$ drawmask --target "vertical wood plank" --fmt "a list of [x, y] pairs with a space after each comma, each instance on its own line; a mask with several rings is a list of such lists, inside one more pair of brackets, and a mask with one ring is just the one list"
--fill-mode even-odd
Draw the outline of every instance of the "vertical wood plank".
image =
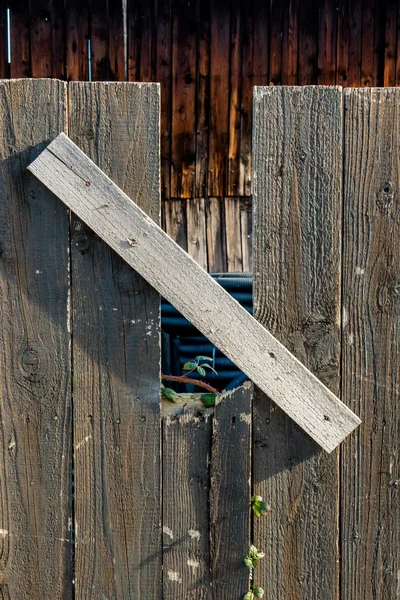
[[140, 28], [141, 18], [141, 3], [139, 0], [135, 2], [127, 2], [127, 42], [128, 46], [127, 51], [127, 55], [128, 81], [135, 82], [140, 81], [140, 38], [141, 32]]
[[[339, 390], [340, 334], [340, 264], [342, 129], [341, 93], [337, 88], [321, 87], [297, 88], [256, 88], [254, 107], [253, 167], [254, 187], [254, 315], [335, 393]], [[338, 600], [338, 453], [325, 454], [269, 401], [258, 392], [255, 397], [253, 416], [253, 468], [254, 492], [262, 496], [273, 508], [273, 518], [254, 521], [254, 544], [266, 551], [265, 563], [256, 575], [267, 596], [279, 600], [307, 600], [314, 598]]]
[[270, 9], [270, 40], [269, 63], [269, 75], [270, 83], [277, 85], [281, 85], [282, 81], [282, 41], [283, 19], [283, 10], [284, 6], [283, 3], [278, 0], [271, 0]]
[[386, 0], [385, 38], [384, 74], [383, 79], [383, 83], [384, 87], [392, 87], [396, 85], [396, 59], [397, 27], [397, 22], [398, 2], [395, 0]]
[[[154, 598], [161, 598], [160, 477], [160, 442], [159, 375], [160, 363], [159, 318], [159, 299], [154, 291], [87, 228], [75, 217], [72, 224], [73, 322], [76, 567], [76, 598]], [[70, 83], [70, 136], [77, 145], [155, 220], [159, 220], [159, 86], [152, 84], [97, 84]]]
[[284, 11], [282, 45], [282, 83], [285, 85], [296, 85], [297, 81], [298, 57], [298, 30], [299, 8], [299, 4], [298, 0], [288, 0], [287, 6], [287, 10]]
[[212, 423], [209, 411], [196, 413], [188, 410], [182, 414], [171, 417], [166, 417], [163, 421], [163, 594], [163, 600], [196, 600], [210, 598], [210, 552], [209, 535], [210, 523], [208, 506], [210, 482], [209, 462], [211, 454]]
[[140, 14], [140, 68], [139, 81], [146, 82], [153, 82], [155, 75], [155, 57], [156, 31], [155, 27], [156, 21], [156, 2], [149, 2], [145, 0], [139, 0]]
[[372, 85], [375, 87], [379, 87], [383, 86], [384, 76], [385, 46], [385, 3], [375, 0], [374, 13], [374, 30], [373, 53], [373, 72]]
[[186, 218], [186, 201], [182, 200], [170, 200], [165, 202], [164, 206], [165, 216], [165, 231], [177, 244], [187, 251], [188, 247], [187, 221]]
[[208, 198], [206, 201], [206, 211], [207, 227], [206, 231], [207, 239], [207, 247], [208, 267], [209, 273], [223, 273], [227, 271], [227, 262], [225, 237], [224, 200], [219, 198]]
[[195, 112], [196, 80], [197, 26], [197, 10], [196, 3], [185, 0], [174, 1], [173, 23], [172, 66], [172, 137], [171, 160], [171, 196], [175, 198], [193, 198], [195, 169], [195, 139], [196, 116]]
[[227, 163], [226, 156], [228, 145], [228, 111], [229, 107], [226, 94], [229, 87], [229, 62], [225, 59], [229, 56], [230, 24], [230, 0], [223, 0], [219, 2], [210, 2], [210, 26], [211, 30], [210, 45], [210, 102], [209, 125], [209, 149], [208, 182], [208, 193], [209, 197], [218, 196], [225, 196], [226, 187]]
[[337, 63], [336, 83], [344, 87], [347, 86], [348, 76], [349, 62], [349, 4], [348, 0], [338, 0], [337, 41]]
[[89, 27], [89, 20], [88, 5], [86, 1], [78, 0], [67, 0], [66, 5], [65, 16], [66, 20], [65, 24], [66, 32], [66, 77], [68, 81], [88, 81], [88, 49]]
[[251, 433], [252, 385], [247, 381], [244, 386], [223, 394], [215, 408], [213, 418], [210, 485], [210, 529], [211, 551], [211, 573], [213, 597], [240, 600], [249, 589], [249, 572], [243, 560], [250, 546], [251, 450]]
[[196, 197], [203, 197], [207, 195], [208, 168], [208, 147], [209, 113], [210, 75], [210, 3], [202, 1], [198, 3], [197, 28], [197, 38], [198, 42], [197, 51], [197, 83], [196, 106], [196, 155], [195, 178], [195, 186], [194, 188]]
[[321, 0], [319, 8], [318, 54], [318, 85], [334, 85], [336, 81], [336, 64], [337, 20], [336, 0]]
[[374, 8], [375, 0], [363, 0], [362, 11], [362, 45], [361, 68], [361, 87], [368, 87], [372, 86], [373, 72], [374, 26]]
[[71, 367], [68, 305], [69, 235], [67, 210], [26, 169], [50, 141], [67, 127], [67, 97], [65, 83], [50, 81], [25, 80], [0, 83], [0, 114], [2, 133], [0, 144], [1, 163], [0, 178], [0, 327], [1, 333], [0, 356], [0, 464], [0, 596], [8, 600], [20, 599], [41, 600], [48, 598], [63, 600], [72, 598], [71, 550]]
[[254, 85], [267, 85], [269, 80], [268, 78], [269, 70], [269, 8], [268, 4], [262, 0], [254, 0], [253, 6], [254, 14], [254, 23], [253, 34], [254, 36], [253, 47], [257, 49], [254, 53], [254, 62], [253, 66], [254, 70]]
[[61, 0], [33, 0], [30, 4], [30, 33], [32, 77], [41, 78], [50, 77], [64, 79], [65, 75], [65, 58], [64, 21], [65, 17], [64, 12], [64, 2]]
[[299, 12], [299, 44], [298, 48], [299, 54], [298, 77], [298, 85], [309, 85], [316, 84], [318, 79], [317, 64], [318, 19], [318, 10], [316, 10], [316, 4], [314, 0], [302, 0]]
[[347, 86], [359, 87], [361, 82], [361, 64], [362, 42], [362, 31], [361, 27], [362, 23], [362, 2], [359, 0], [352, 0], [349, 4], [349, 12], [348, 16], [349, 20], [349, 42], [348, 49], [349, 53], [348, 64], [348, 71]]
[[172, 15], [171, 0], [165, 1], [160, 0], [158, 4], [157, 17], [157, 46], [156, 69], [156, 80], [161, 84], [161, 196], [162, 200], [170, 199], [170, 180], [171, 172], [170, 168], [171, 154], [171, 113], [172, 91], [171, 86], [172, 72], [171, 55], [172, 33]]
[[241, 101], [243, 77], [242, 70], [242, 30], [245, 26], [244, 19], [244, 15], [240, 9], [241, 5], [240, 0], [233, 0], [231, 7], [230, 46], [230, 52], [229, 59], [230, 63], [229, 84], [229, 129], [228, 152], [227, 195], [232, 196], [239, 195], [240, 146], [241, 141], [240, 137], [241, 131], [241, 111], [242, 105]]
[[109, 61], [109, 28], [108, 19], [107, 0], [89, 0], [90, 4], [90, 27], [91, 71], [91, 81], [103, 81], [109, 79], [110, 66]]
[[345, 95], [344, 230], [343, 266], [342, 375], [342, 400], [359, 413], [363, 426], [343, 444], [341, 453], [342, 507], [341, 530], [341, 590], [343, 598], [370, 600], [374, 598], [395, 598], [399, 591], [400, 549], [400, 500], [398, 491], [399, 471], [399, 414], [398, 395], [400, 383], [400, 305], [399, 301], [400, 261], [399, 148], [400, 126], [400, 90], [349, 90]]
[[126, 61], [125, 56], [124, 14], [124, 0], [112, 0], [112, 2], [108, 2], [109, 43], [108, 47], [109, 77], [110, 81], [125, 81], [127, 77]]
[[240, 227], [242, 259], [242, 268], [243, 272], [252, 272], [253, 260], [252, 235], [252, 205], [251, 198], [241, 198], [240, 205]]
[[2, 0], [0, 3], [0, 79], [6, 78], [9, 72], [7, 50], [7, 14], [8, 2]]
[[206, 217], [205, 200], [202, 198], [198, 199], [193, 199], [186, 203], [187, 219], [188, 252], [191, 257], [207, 271], [207, 255], [206, 232]]
[[253, 82], [254, 78], [253, 71], [253, 57], [254, 53], [253, 42], [253, 21], [252, 4], [244, 12], [242, 18], [241, 53], [242, 67], [242, 84], [240, 122], [240, 152], [239, 175], [239, 184], [235, 195], [243, 196], [247, 196], [251, 194], [251, 141], [252, 119], [252, 104]]
[[240, 231], [240, 198], [225, 198], [224, 204], [225, 212], [225, 227], [227, 262], [227, 272], [239, 272], [243, 271], [242, 256], [241, 238]]
[[11, 54], [10, 77], [14, 78], [31, 77], [30, 32], [30, 15], [28, 7], [17, 0], [11, 0], [10, 5], [11, 43]]

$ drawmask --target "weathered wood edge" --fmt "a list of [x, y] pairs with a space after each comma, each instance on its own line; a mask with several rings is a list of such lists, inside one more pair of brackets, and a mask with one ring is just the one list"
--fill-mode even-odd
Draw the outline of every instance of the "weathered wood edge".
[[[63, 133], [27, 168], [55, 194], [168, 300], [243, 371], [260, 388], [318, 443], [328, 452], [332, 451], [361, 421], [281, 344], [172, 240], [133, 202]], [[231, 327], [232, 322], [237, 324], [236, 328]]]

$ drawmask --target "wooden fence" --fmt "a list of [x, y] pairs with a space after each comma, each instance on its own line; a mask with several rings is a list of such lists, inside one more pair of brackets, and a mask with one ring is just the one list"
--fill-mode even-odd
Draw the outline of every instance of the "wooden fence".
[[[400, 84], [399, 4], [394, 0], [285, 0], [239, 2], [235, 0], [159, 0], [151, 2], [140, 0], [31, 0], [0, 1], [0, 77], [51, 77], [68, 80], [155, 81], [161, 84], [162, 223], [165, 230], [203, 266], [211, 272], [252, 271], [251, 176], [252, 87], [259, 85], [292, 85], [393, 86]], [[7, 6], [10, 10], [10, 33], [7, 27]], [[10, 57], [6, 50], [10, 41]]]
[[[32, 176], [25, 168], [62, 130], [157, 222], [160, 213], [159, 88], [155, 84], [81, 83], [26, 79], [0, 83], [0, 319], [1, 333], [0, 356], [0, 598], [8, 600], [241, 598], [247, 588], [248, 573], [242, 561], [251, 541], [267, 553], [257, 570], [257, 581], [265, 590], [265, 597], [281, 600], [378, 600], [398, 597], [400, 564], [399, 384], [400, 234], [399, 184], [400, 92], [394, 89], [257, 88], [254, 101], [254, 288], [256, 317], [363, 420], [361, 427], [332, 454], [326, 454], [259, 391], [246, 386], [224, 396], [214, 411], [196, 408], [168, 414], [159, 404], [159, 300], [155, 292]], [[248, 503], [251, 492], [261, 494], [273, 508], [267, 517], [251, 520]]]

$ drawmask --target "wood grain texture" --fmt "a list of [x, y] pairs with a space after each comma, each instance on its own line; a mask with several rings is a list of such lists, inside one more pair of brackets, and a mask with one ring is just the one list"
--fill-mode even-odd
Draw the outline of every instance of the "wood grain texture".
[[336, 0], [321, 0], [319, 4], [318, 56], [318, 85], [334, 85], [336, 82], [336, 61], [337, 21]]
[[193, 198], [195, 169], [195, 132], [196, 114], [195, 110], [196, 98], [196, 67], [197, 45], [197, 6], [195, 2], [187, 2], [187, 0], [174, 1], [172, 60], [172, 133], [171, 156], [171, 196], [175, 198]]
[[206, 224], [206, 207], [204, 198], [194, 199], [186, 203], [188, 236], [188, 253], [203, 269], [207, 270], [208, 263], [207, 260]]
[[372, 85], [373, 73], [373, 52], [374, 44], [373, 46], [374, 34], [374, 8], [375, 0], [363, 0], [362, 15], [362, 46], [361, 69], [361, 87], [368, 87]]
[[206, 202], [207, 238], [208, 271], [212, 273], [222, 273], [227, 271], [226, 245], [224, 236], [225, 230], [224, 205], [224, 200], [217, 198], [209, 198]]
[[[89, 12], [91, 63], [91, 81], [101, 81], [108, 80], [110, 72], [109, 55], [109, 33], [108, 10], [107, 8], [108, 4], [107, 0], [89, 0]], [[114, 3], [119, 0], [113, 0]]]
[[[159, 299], [155, 292], [83, 223], [74, 217], [72, 223], [72, 278], [74, 385], [75, 507], [76, 535], [76, 599], [116, 598], [161, 598], [161, 520], [159, 372], [160, 366]], [[71, 83], [70, 88], [70, 135], [84, 151], [158, 222], [159, 218], [159, 87], [154, 85], [114, 83]]]
[[161, 140], [160, 144], [161, 148], [161, 196], [162, 200], [170, 198], [171, 156], [171, 127], [172, 125], [170, 116], [172, 97], [171, 83], [172, 77], [172, 59], [171, 55], [172, 33], [172, 17], [171, 0], [161, 2], [157, 12], [157, 45], [156, 68], [156, 81], [160, 82], [161, 90], [161, 122], [160, 126]]
[[23, 78], [32, 76], [31, 71], [30, 38], [30, 17], [29, 8], [18, 0], [10, 0], [10, 14], [11, 36], [10, 44], [11, 46], [10, 78]]
[[212, 424], [209, 410], [205, 412], [194, 409], [185, 411], [181, 414], [163, 419], [163, 600], [192, 600], [205, 599], [210, 597], [209, 493], [210, 489], [210, 469]]
[[400, 332], [399, 328], [400, 266], [399, 144], [400, 134], [400, 90], [346, 90], [345, 97], [344, 227], [343, 267], [342, 374], [342, 396], [345, 402], [362, 416], [364, 425], [343, 447], [341, 462], [342, 495], [341, 542], [341, 592], [343, 598], [370, 600], [381, 598], [397, 598], [399, 591], [400, 554], [399, 441]]
[[188, 247], [187, 217], [186, 204], [186, 200], [178, 200], [169, 200], [164, 203], [165, 226], [165, 230], [171, 239], [172, 239], [182, 248], [187, 251]]
[[252, 422], [251, 424], [253, 390], [249, 381], [244, 386], [221, 395], [213, 416], [210, 485], [210, 514], [211, 568], [213, 598], [228, 598], [232, 600], [240, 600], [249, 588], [249, 572], [243, 561], [250, 545], [250, 510], [249, 501], [251, 494], [251, 452]]
[[299, 57], [297, 80], [297, 85], [310, 85], [317, 84], [318, 75], [317, 74], [317, 59], [318, 29], [318, 12], [316, 8], [315, 0], [302, 0], [299, 12], [298, 28], [299, 34], [299, 43], [298, 47]]
[[[131, 266], [149, 282], [228, 357], [326, 450], [331, 451], [359, 424], [360, 420], [313, 375], [172, 240], [93, 163], [62, 133], [28, 168], [124, 259]], [[261, 158], [256, 157], [261, 168]]]
[[1, 167], [0, 174], [1, 199], [0, 204], [0, 410], [1, 417], [0, 432], [0, 597], [9, 600], [67, 600], [72, 598], [71, 567], [71, 392], [70, 337], [68, 330], [68, 249], [69, 245], [68, 214], [56, 198], [26, 171], [26, 167], [60, 131], [67, 127], [67, 85], [57, 81], [24, 80], [0, 83], [0, 115], [2, 134], [0, 144]]
[[298, 61], [298, 46], [299, 42], [298, 35], [299, 5], [299, 0], [289, 0], [287, 6], [287, 10], [284, 10], [284, 14], [282, 38], [282, 83], [285, 85], [296, 85], [297, 81]]
[[65, 22], [66, 56], [66, 79], [69, 81], [83, 80], [84, 81], [88, 80], [88, 49], [89, 27], [89, 20], [88, 5], [80, 0], [66, 0]]
[[210, 82], [210, 3], [206, 1], [198, 2], [197, 37], [197, 82], [196, 105], [196, 159], [195, 172], [194, 193], [195, 197], [205, 197], [207, 193], [208, 169], [208, 144], [209, 122]]
[[230, 198], [225, 198], [224, 207], [225, 211], [226, 241], [227, 265], [227, 272], [240, 272], [243, 270], [242, 265], [242, 251], [240, 229], [241, 224], [240, 215], [240, 202], [239, 198]]
[[[253, 149], [254, 180], [254, 315], [335, 393], [339, 391], [340, 347], [340, 258], [341, 220], [342, 114], [340, 89], [331, 87], [291, 87], [285, 88], [256, 88]], [[254, 544], [267, 552], [256, 577], [269, 597], [279, 600], [336, 600], [338, 596], [338, 454], [326, 455], [319, 452], [315, 444], [273, 404], [257, 392], [254, 400], [253, 423], [253, 469], [254, 493], [261, 495], [274, 509], [269, 516], [254, 521]]]
[[208, 157], [208, 196], [225, 196], [226, 186], [226, 169], [228, 162], [226, 158], [228, 143], [228, 114], [229, 105], [227, 101], [227, 91], [229, 87], [229, 63], [226, 59], [229, 54], [230, 45], [229, 22], [226, 17], [229, 12], [230, 0], [223, 0], [219, 2], [210, 2], [210, 87]]

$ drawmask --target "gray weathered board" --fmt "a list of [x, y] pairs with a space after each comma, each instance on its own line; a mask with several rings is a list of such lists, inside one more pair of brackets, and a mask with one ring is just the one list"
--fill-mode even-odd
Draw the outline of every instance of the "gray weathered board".
[[[161, 579], [161, 430], [159, 398], [160, 358], [160, 303], [158, 294], [79, 219], [73, 216], [71, 226], [72, 318], [74, 393], [73, 412], [75, 484], [74, 510], [76, 527], [75, 562], [75, 592], [77, 600], [106, 598], [122, 600], [133, 598], [160, 599], [162, 594]], [[69, 135], [105, 172], [158, 223], [160, 213], [159, 124], [160, 97], [158, 84], [113, 84], [76, 82], [69, 85]]]
[[342, 394], [345, 401], [363, 416], [363, 427], [344, 444], [341, 457], [341, 598], [355, 600], [400, 599], [400, 462], [399, 458], [400, 432], [400, 159], [400, 89], [351, 89], [344, 91], [345, 121], [343, 285], [342, 358]]
[[[340, 290], [342, 189], [342, 94], [340, 88], [267, 88], [255, 89], [254, 108], [253, 167], [254, 171], [254, 315], [335, 393], [339, 393], [340, 351]], [[339, 513], [338, 454], [325, 454], [280, 410], [260, 392], [254, 399], [253, 428], [254, 432], [253, 465], [254, 492], [265, 497], [274, 509], [270, 516], [253, 521], [255, 546], [267, 549], [264, 568], [256, 574], [268, 597], [277, 600], [337, 600], [339, 587], [338, 519]]]
[[72, 454], [70, 334], [68, 330], [68, 260], [69, 240], [68, 211], [26, 170], [27, 166], [59, 132], [67, 129], [67, 87], [65, 83], [45, 80], [40, 81], [26, 80], [0, 82], [0, 316], [0, 598], [7, 600], [66, 600], [72, 598], [71, 549], [72, 522], [71, 467]]
[[165, 297], [225, 354], [279, 406], [328, 452], [332, 451], [361, 421], [281, 344], [227, 293], [172, 240], [127, 196], [66, 136], [62, 134], [29, 166], [30, 170], [78, 216], [112, 247], [119, 255]]

